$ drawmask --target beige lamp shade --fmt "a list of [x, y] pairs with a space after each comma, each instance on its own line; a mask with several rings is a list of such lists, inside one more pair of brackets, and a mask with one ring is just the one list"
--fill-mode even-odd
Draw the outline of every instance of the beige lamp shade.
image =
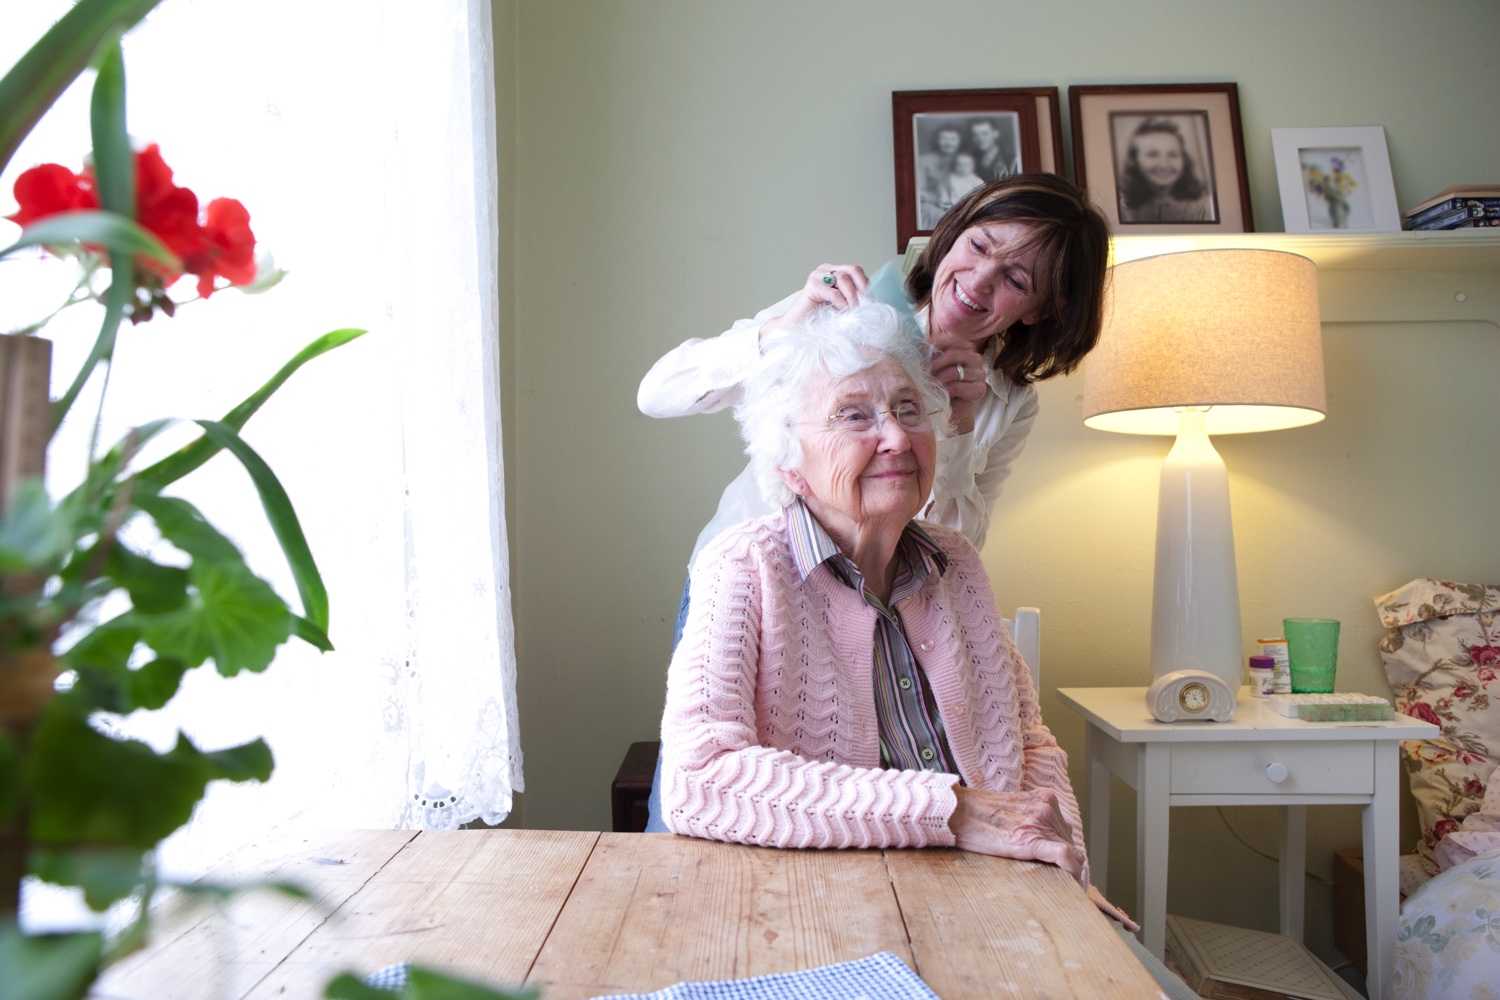
[[1316, 265], [1303, 256], [1279, 251], [1230, 249], [1189, 251], [1135, 260], [1113, 267], [1100, 342], [1084, 362], [1084, 423], [1091, 428], [1127, 433], [1173, 435], [1178, 431], [1177, 408], [1203, 408], [1209, 435], [1281, 429], [1321, 421], [1326, 411]]

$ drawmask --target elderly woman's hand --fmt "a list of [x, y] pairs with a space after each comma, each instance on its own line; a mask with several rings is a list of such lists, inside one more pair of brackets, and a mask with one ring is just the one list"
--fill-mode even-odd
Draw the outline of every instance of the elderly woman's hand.
[[798, 326], [823, 304], [827, 303], [841, 310], [849, 308], [863, 296], [868, 286], [868, 279], [864, 270], [857, 265], [823, 263], [811, 272], [804, 286], [786, 313], [767, 321], [762, 327], [762, 332]]
[[948, 823], [959, 849], [1019, 860], [1038, 861], [1054, 864], [1082, 881], [1083, 854], [1074, 844], [1070, 825], [1062, 813], [1056, 794], [1050, 788], [1023, 792], [1000, 792], [956, 786], [957, 806]]

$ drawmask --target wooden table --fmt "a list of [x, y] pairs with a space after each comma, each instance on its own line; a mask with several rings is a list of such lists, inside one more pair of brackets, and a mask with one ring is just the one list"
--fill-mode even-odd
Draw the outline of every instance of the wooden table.
[[679, 981], [733, 978], [816, 967], [888, 950], [901, 958], [944, 1000], [996, 997], [1158, 997], [1156, 984], [1071, 878], [1052, 866], [1008, 861], [952, 850], [780, 851], [653, 834], [499, 830], [446, 832], [362, 831], [283, 841], [248, 849], [206, 878], [290, 880], [311, 891], [311, 903], [263, 891], [236, 898], [223, 913], [202, 909], [163, 915], [150, 948], [112, 969], [92, 995], [112, 1000], [321, 997], [324, 984], [341, 970], [363, 975], [404, 959], [496, 985], [529, 983], [541, 986], [542, 1000], [572, 1000], [614, 993], [652, 991]]

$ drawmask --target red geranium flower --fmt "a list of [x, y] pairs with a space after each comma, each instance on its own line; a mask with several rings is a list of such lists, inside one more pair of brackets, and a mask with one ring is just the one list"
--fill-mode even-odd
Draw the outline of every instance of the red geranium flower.
[[1403, 713], [1409, 716], [1431, 724], [1441, 726], [1441, 720], [1432, 707], [1423, 702], [1413, 702], [1404, 707]]
[[242, 286], [251, 283], [257, 274], [254, 256], [255, 239], [249, 225], [249, 213], [238, 200], [219, 197], [208, 204], [203, 232], [205, 237], [202, 253], [184, 259], [187, 271], [199, 276], [198, 293], [207, 299], [214, 291], [214, 277], [223, 276], [231, 285]]
[[1483, 645], [1471, 646], [1468, 653], [1475, 664], [1486, 665], [1500, 665], [1500, 646]]
[[136, 155], [136, 216], [138, 223], [158, 237], [182, 260], [202, 251], [204, 237], [198, 221], [198, 199], [192, 190], [176, 186], [172, 181], [173, 172], [161, 157], [158, 144], [152, 144]]
[[[169, 270], [144, 258], [137, 282], [144, 293], [131, 314], [134, 322], [149, 318], [154, 305], [171, 311], [163, 289], [186, 272], [198, 276], [197, 291], [204, 299], [212, 295], [217, 277], [224, 277], [230, 285], [243, 286], [253, 282], [257, 273], [254, 258], [255, 239], [249, 224], [249, 213], [239, 201], [223, 197], [209, 203], [201, 223], [197, 195], [190, 189], [175, 184], [172, 171], [160, 154], [159, 146], [153, 143], [135, 155], [136, 195], [136, 222], [159, 238], [182, 261], [182, 271]], [[15, 193], [20, 209], [8, 218], [23, 226], [47, 216], [69, 211], [98, 209], [99, 205], [91, 167], [79, 175], [58, 164], [44, 164], [23, 173], [16, 182]]]
[[19, 206], [17, 212], [5, 217], [23, 227], [41, 218], [68, 211], [91, 210], [99, 208], [91, 177], [78, 175], [58, 164], [44, 164], [22, 173], [14, 184], [14, 194]]

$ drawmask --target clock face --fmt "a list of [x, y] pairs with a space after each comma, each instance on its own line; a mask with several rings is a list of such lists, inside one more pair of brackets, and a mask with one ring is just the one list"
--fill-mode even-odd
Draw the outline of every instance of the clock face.
[[1187, 712], [1197, 714], [1205, 710], [1208, 706], [1210, 698], [1207, 688], [1201, 682], [1194, 682], [1184, 685], [1179, 692], [1179, 704]]

